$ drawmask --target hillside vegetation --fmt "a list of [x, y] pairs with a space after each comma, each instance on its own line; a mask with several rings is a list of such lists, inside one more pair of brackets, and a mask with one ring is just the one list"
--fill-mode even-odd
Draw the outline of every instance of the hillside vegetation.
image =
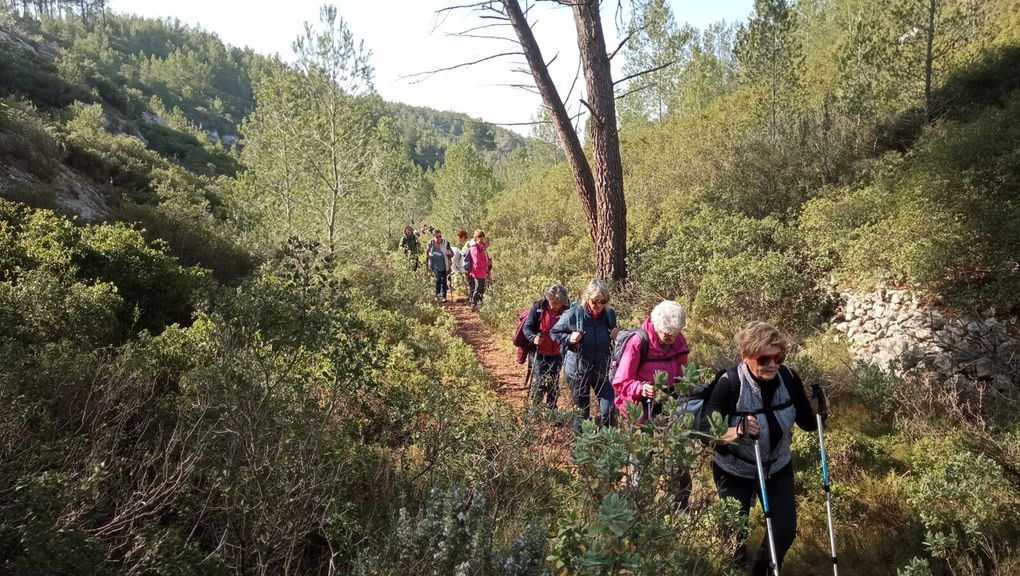
[[[325, 7], [287, 62], [223, 45], [214, 34], [171, 22], [116, 15], [84, 2], [8, 3], [0, 13], [0, 572], [15, 574], [514, 574], [737, 574], [724, 526], [739, 521], [731, 505], [714, 501], [705, 447], [674, 427], [649, 436], [631, 427], [586, 431], [573, 442], [570, 463], [544, 442], [546, 415], [519, 412], [502, 402], [444, 309], [431, 304], [430, 283], [395, 251], [403, 225], [484, 228], [492, 240], [495, 278], [480, 315], [492, 331], [509, 335], [520, 310], [556, 281], [578, 294], [595, 260], [570, 172], [548, 134], [525, 139], [460, 115], [383, 102], [372, 88], [371, 61], [337, 11]], [[661, 298], [678, 299], [687, 309], [695, 382], [734, 357], [731, 335], [750, 318], [771, 321], [796, 342], [789, 363], [834, 397], [827, 440], [843, 574], [983, 575], [1020, 573], [1020, 390], [982, 390], [982, 395], [856, 362], [828, 326], [840, 288], [907, 287], [952, 315], [992, 307], [1005, 318], [1020, 311], [1020, 4], [1015, 0], [757, 0], [751, 20], [698, 30], [677, 26], [664, 1], [652, 0], [634, 13], [635, 42], [621, 53], [631, 71], [677, 62], [633, 81], [620, 101], [631, 278], [612, 295], [623, 325], [636, 325]], [[795, 433], [799, 528], [784, 574], [823, 574], [830, 564], [816, 435]], [[696, 473], [695, 505], [689, 514], [676, 511], [674, 475], [688, 467]], [[637, 485], [620, 488], [620, 470], [632, 455], [655, 464]], [[938, 31], [928, 43], [925, 7], [937, 7]]]

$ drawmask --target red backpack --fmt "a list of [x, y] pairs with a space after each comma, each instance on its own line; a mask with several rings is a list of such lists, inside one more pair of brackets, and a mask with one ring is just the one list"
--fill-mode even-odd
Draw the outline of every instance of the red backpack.
[[543, 301], [540, 300], [520, 312], [518, 326], [514, 333], [512, 341], [517, 350], [517, 361], [520, 365], [526, 363], [528, 355], [535, 349], [535, 344], [527, 338], [524, 332], [524, 326], [531, 312], [536, 306], [540, 306]]

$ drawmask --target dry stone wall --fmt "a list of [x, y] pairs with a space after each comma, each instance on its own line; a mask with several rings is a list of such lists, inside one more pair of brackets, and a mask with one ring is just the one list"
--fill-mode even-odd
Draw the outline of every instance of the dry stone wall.
[[939, 381], [953, 382], [966, 388], [980, 382], [989, 384], [1002, 392], [1018, 384], [1013, 381], [1020, 372], [1020, 341], [1013, 335], [1017, 333], [1017, 319], [999, 320], [993, 308], [976, 315], [951, 315], [927, 306], [915, 295], [903, 290], [881, 290], [867, 293], [841, 293], [842, 309], [833, 320], [835, 326], [847, 339], [850, 351], [857, 359], [871, 363], [898, 375], [917, 372]]

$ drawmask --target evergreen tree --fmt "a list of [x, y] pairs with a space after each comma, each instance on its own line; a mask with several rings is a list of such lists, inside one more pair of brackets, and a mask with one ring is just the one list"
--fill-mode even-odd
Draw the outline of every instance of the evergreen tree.
[[266, 215], [274, 214], [274, 207], [283, 207], [286, 218], [283, 228], [286, 234], [298, 234], [320, 241], [332, 251], [336, 249], [343, 226], [356, 221], [351, 209], [351, 199], [367, 180], [372, 148], [374, 100], [367, 96], [371, 91], [371, 68], [368, 62], [369, 53], [357, 42], [343, 20], [338, 20], [335, 7], [323, 7], [320, 14], [321, 32], [306, 23], [305, 34], [294, 43], [298, 71], [285, 71], [261, 83], [256, 92], [256, 110], [246, 127], [248, 147], [244, 160], [255, 174], [252, 196]]
[[744, 81], [755, 93], [759, 116], [767, 123], [767, 132], [772, 143], [776, 143], [790, 124], [800, 103], [802, 54], [800, 45], [794, 32], [797, 25], [796, 14], [786, 0], [755, 0], [755, 10], [750, 22], [742, 28], [738, 36], [737, 53]]
[[497, 190], [497, 184], [491, 168], [477, 151], [464, 141], [446, 149], [446, 163], [435, 172], [435, 198], [433, 206], [433, 216], [438, 223], [446, 227], [471, 229], [476, 227], [485, 219], [487, 204]]
[[637, 119], [660, 120], [666, 115], [676, 94], [681, 62], [688, 59], [689, 46], [694, 32], [690, 27], [678, 28], [667, 0], [652, 0], [635, 16], [631, 25], [633, 34], [624, 49], [625, 63], [623, 69], [625, 77], [633, 76], [629, 82], [627, 96], [621, 100], [620, 114], [623, 124]]

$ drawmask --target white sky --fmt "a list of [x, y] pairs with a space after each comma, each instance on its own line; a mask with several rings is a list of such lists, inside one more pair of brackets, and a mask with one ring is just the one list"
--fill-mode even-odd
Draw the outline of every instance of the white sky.
[[[374, 86], [385, 100], [460, 112], [498, 124], [527, 123], [542, 105], [539, 96], [507, 84], [533, 84], [530, 76], [510, 71], [524, 58], [503, 58], [466, 68], [440, 73], [415, 83], [407, 76], [477, 59], [513, 48], [506, 42], [449, 37], [449, 34], [480, 24], [478, 17], [463, 10], [453, 13], [436, 28], [436, 9], [467, 2], [455, 0], [332, 0], [338, 11], [357, 39], [363, 39], [375, 71]], [[160, 18], [173, 17], [217, 34], [226, 44], [251, 48], [263, 54], [279, 53], [285, 60], [292, 60], [291, 42], [303, 32], [303, 22], [318, 23], [319, 7], [329, 0], [289, 0], [280, 3], [261, 0], [110, 0], [112, 11]], [[576, 41], [570, 9], [542, 5], [535, 31], [547, 61], [559, 51], [560, 55], [550, 70], [564, 98], [577, 70]], [[743, 21], [752, 10], [753, 0], [670, 0], [677, 23], [689, 22], [700, 29], [717, 20]], [[604, 1], [603, 27], [610, 38], [616, 38], [613, 17], [616, 1]], [[528, 126], [510, 126], [521, 133], [528, 133]], [[607, 42], [611, 51], [616, 42]]]

